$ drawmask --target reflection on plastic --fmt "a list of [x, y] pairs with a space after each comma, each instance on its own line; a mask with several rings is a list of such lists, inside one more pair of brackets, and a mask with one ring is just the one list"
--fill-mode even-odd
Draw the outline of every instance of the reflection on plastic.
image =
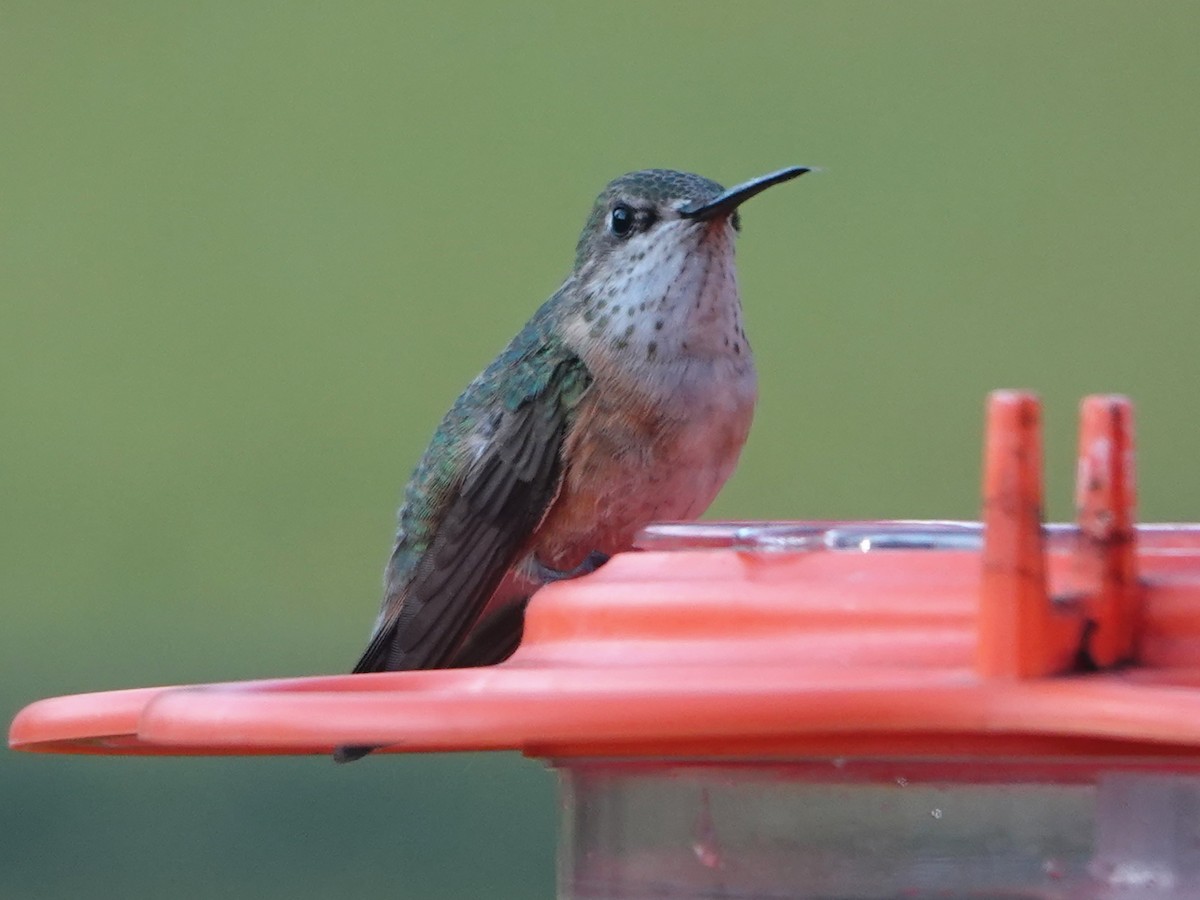
[[[852, 521], [800, 522], [681, 522], [650, 525], [638, 535], [637, 549], [653, 551], [678, 551], [712, 549], [772, 553], [799, 553], [823, 551], [860, 552], [899, 550], [957, 550], [978, 552], [983, 548], [984, 528], [981, 522], [948, 520], [883, 520], [870, 522]], [[1200, 524], [1142, 524], [1135, 528], [1137, 546], [1161, 554], [1200, 551]], [[1087, 535], [1078, 525], [1071, 523], [1052, 523], [1041, 526], [1048, 552], [1074, 552]]]

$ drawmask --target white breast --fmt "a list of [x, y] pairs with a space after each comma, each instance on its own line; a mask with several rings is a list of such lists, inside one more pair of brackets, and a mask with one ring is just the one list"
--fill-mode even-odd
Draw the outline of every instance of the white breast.
[[679, 231], [642, 246], [631, 240], [625, 260], [608, 268], [589, 288], [590, 302], [565, 324], [566, 339], [588, 366], [594, 378], [593, 392], [603, 398], [591, 421], [593, 428], [606, 432], [602, 444], [621, 449], [608, 474], [614, 484], [602, 506], [613, 518], [625, 520], [690, 519], [702, 514], [732, 472], [749, 430], [757, 393], [757, 379], [751, 351], [743, 329], [733, 253], [733, 230], [725, 221], [702, 226], [680, 220], [660, 227]]

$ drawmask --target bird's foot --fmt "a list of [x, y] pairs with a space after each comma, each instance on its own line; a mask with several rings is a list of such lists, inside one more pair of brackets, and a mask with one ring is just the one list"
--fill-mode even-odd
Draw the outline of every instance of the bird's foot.
[[581, 563], [571, 569], [563, 570], [554, 569], [541, 563], [536, 556], [531, 556], [529, 564], [530, 574], [543, 585], [592, 573], [611, 558], [603, 552], [594, 550], [587, 555]]

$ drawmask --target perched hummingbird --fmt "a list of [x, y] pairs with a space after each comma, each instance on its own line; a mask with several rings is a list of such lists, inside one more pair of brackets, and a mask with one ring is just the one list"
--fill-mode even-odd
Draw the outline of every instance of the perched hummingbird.
[[[802, 175], [808, 168], [793, 166], [728, 189], [697, 175], [658, 169], [635, 172], [612, 181], [598, 196], [578, 242], [573, 272], [497, 358], [468, 386], [444, 418], [407, 485], [394, 547], [385, 572], [385, 596], [369, 643], [354, 672], [484, 666], [507, 659], [520, 641], [527, 597], [542, 584], [591, 572], [612, 554], [629, 548], [636, 533], [651, 521], [695, 519], [706, 510], [734, 468], [750, 427], [757, 391], [754, 361], [743, 327], [734, 260], [739, 204], [769, 187]], [[334, 757], [346, 762], [371, 752], [371, 747], [342, 747]]]

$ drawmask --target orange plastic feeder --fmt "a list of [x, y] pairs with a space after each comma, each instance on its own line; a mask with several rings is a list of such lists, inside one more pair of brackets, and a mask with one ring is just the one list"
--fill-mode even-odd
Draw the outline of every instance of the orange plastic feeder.
[[512, 749], [552, 761], [561, 774], [565, 797], [559, 895], [582, 898], [1041, 898], [1055, 900], [1200, 898], [1200, 525], [1136, 525], [1132, 410], [1126, 398], [1099, 395], [1083, 401], [1074, 524], [1042, 525], [1040, 404], [1031, 393], [996, 392], [989, 402], [982, 522], [795, 522], [659, 525], [646, 530], [637, 552], [620, 555], [591, 576], [546, 587], [530, 604], [524, 642], [510, 661], [490, 668], [322, 677], [130, 690], [50, 699], [26, 707], [11, 725], [10, 746], [28, 751], [113, 754], [329, 753], [337, 745], [387, 745], [389, 752]]

